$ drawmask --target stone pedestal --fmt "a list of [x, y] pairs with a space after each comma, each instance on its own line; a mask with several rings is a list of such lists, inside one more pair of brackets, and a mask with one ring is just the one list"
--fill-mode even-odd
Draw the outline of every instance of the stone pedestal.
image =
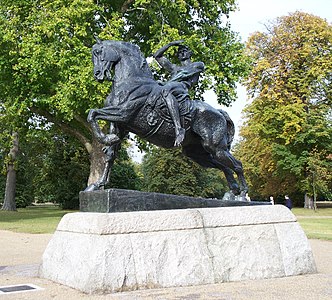
[[270, 206], [258, 206], [189, 209], [114, 213], [73, 213], [65, 215], [62, 219], [44, 254], [40, 272], [40, 276], [88, 293], [102, 293], [151, 288], [197, 285], [235, 281], [289, 276], [317, 272], [312, 253], [306, 237], [291, 211], [282, 205]]
[[154, 210], [184, 209], [193, 208], [221, 207], [238, 206], [269, 205], [272, 203], [265, 201], [244, 201], [236, 200], [236, 197], [233, 195], [234, 200], [210, 199], [175, 195], [150, 192], [143, 192], [134, 190], [116, 189], [111, 189], [86, 192], [82, 191], [79, 195], [80, 205], [80, 211], [85, 212], [101, 212], [99, 213], [118, 212], [145, 211]]

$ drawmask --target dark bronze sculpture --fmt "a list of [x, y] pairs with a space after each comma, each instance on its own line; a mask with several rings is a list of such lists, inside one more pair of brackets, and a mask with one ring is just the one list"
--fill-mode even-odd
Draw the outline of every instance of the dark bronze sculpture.
[[[176, 136], [174, 146], [180, 146], [184, 140], [185, 134], [185, 130], [182, 126], [180, 121], [179, 108], [178, 102], [181, 101], [181, 97], [188, 98], [188, 89], [193, 85], [197, 83], [199, 78], [199, 74], [204, 70], [204, 64], [201, 62], [191, 62], [191, 52], [189, 48], [180, 44], [184, 41], [174, 41], [161, 48], [153, 55], [160, 65], [171, 74], [170, 80], [164, 83], [160, 83], [163, 85], [162, 94], [171, 116], [174, 123]], [[163, 56], [164, 53], [169, 47], [179, 45], [178, 54], [178, 58], [181, 62], [181, 66], [176, 65], [171, 63], [167, 58]]]
[[[182, 145], [183, 154], [195, 161], [203, 167], [220, 169], [224, 172], [230, 188], [234, 194], [240, 194], [244, 197], [248, 189], [244, 176], [241, 162], [234, 158], [229, 151], [234, 135], [234, 125], [226, 112], [214, 108], [202, 101], [190, 100], [187, 89], [197, 82], [199, 74], [204, 70], [204, 64], [200, 62], [194, 63], [190, 61], [191, 51], [187, 48], [179, 46], [179, 57], [182, 62], [182, 66], [173, 65], [162, 56], [169, 46], [180, 45], [182, 41], [173, 42], [158, 50], [154, 55], [158, 62], [172, 74], [170, 81], [163, 83], [156, 82], [148, 65], [138, 46], [122, 41], [98, 41], [93, 47], [94, 78], [100, 82], [106, 79], [113, 81], [112, 90], [107, 98], [105, 107], [101, 109], [91, 109], [88, 116], [89, 121], [98, 140], [105, 145], [106, 163], [104, 173], [98, 181], [88, 187], [86, 191], [98, 190], [107, 183], [110, 169], [116, 157], [122, 139], [130, 132], [160, 147], [170, 148]], [[104, 134], [98, 124], [98, 120], [110, 121], [110, 129], [109, 134]], [[239, 185], [233, 175], [233, 171], [237, 174]], [[111, 79], [111, 73], [114, 69], [114, 77]]]

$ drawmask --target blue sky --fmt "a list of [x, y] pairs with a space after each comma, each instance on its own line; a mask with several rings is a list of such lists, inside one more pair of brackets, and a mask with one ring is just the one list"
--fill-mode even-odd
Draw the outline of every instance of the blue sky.
[[[296, 11], [310, 13], [325, 19], [330, 23], [332, 23], [332, 0], [237, 0], [239, 10], [230, 14], [229, 20], [233, 31], [238, 32], [243, 42], [245, 42], [250, 35], [256, 31], [264, 31], [265, 29], [264, 24], [279, 17], [287, 15]], [[241, 124], [241, 111], [247, 103], [246, 91], [245, 88], [239, 85], [237, 90], [238, 96], [238, 100], [232, 104], [229, 108], [219, 106], [216, 100], [216, 96], [211, 92], [207, 92], [205, 98], [208, 103], [215, 107], [220, 107], [226, 110], [236, 125], [236, 140], [238, 137], [238, 129]]]

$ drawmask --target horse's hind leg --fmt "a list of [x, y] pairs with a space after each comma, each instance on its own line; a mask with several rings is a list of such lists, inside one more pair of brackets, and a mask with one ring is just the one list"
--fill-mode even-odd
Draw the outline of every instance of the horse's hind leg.
[[224, 174], [226, 178], [228, 185], [230, 189], [234, 194], [238, 194], [240, 191], [239, 186], [237, 182], [234, 177], [233, 172], [231, 169], [225, 166], [218, 161], [214, 159], [212, 155], [205, 150], [204, 149], [201, 145], [188, 145], [184, 147], [183, 148], [183, 154], [185, 155], [203, 167], [208, 168], [215, 168], [221, 170]]
[[[227, 137], [227, 123], [225, 119], [221, 114], [217, 114], [213, 112], [202, 111], [201, 116], [204, 117], [204, 120], [198, 120], [197, 124], [193, 131], [201, 137], [201, 145], [206, 151], [212, 155], [212, 157], [222, 165], [230, 169], [235, 172], [238, 178], [239, 183], [241, 192], [245, 194], [248, 190], [247, 184], [245, 180], [243, 172], [242, 163], [238, 160], [234, 158], [231, 154], [228, 149], [229, 145]], [[208, 116], [209, 122], [209, 126], [206, 126], [204, 121]], [[229, 171], [225, 170], [227, 175], [230, 179]]]
[[240, 186], [241, 192], [244, 196], [247, 193], [248, 189], [248, 187], [245, 179], [244, 176], [242, 164], [239, 160], [235, 159], [229, 151], [226, 145], [221, 144], [215, 147], [207, 146], [205, 146], [211, 150], [213, 150], [215, 159], [217, 160], [223, 165], [232, 170], [236, 173]]

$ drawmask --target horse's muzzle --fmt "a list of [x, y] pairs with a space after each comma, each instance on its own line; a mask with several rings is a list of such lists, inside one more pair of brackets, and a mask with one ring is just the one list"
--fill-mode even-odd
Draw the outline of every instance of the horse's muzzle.
[[94, 70], [94, 77], [97, 81], [102, 82], [105, 80], [109, 80], [108, 81], [112, 80], [112, 76], [110, 70], [110, 68], [113, 64], [110, 62], [107, 63], [109, 64], [104, 67], [106, 68], [99, 68]]
[[102, 71], [100, 70], [96, 70], [94, 73], [94, 77], [97, 81], [101, 82], [104, 81], [104, 75]]

